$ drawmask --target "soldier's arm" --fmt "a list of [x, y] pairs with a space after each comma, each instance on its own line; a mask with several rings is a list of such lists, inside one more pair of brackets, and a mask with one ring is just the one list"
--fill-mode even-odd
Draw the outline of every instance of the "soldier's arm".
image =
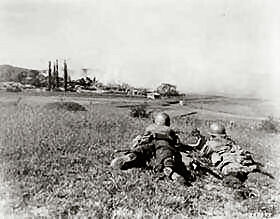
[[187, 145], [194, 148], [199, 146], [201, 144], [202, 140], [202, 139], [200, 136], [196, 143], [188, 143]]
[[183, 152], [190, 151], [194, 149], [193, 147], [187, 144], [181, 142], [179, 135], [173, 130], [172, 129], [171, 137], [172, 135], [173, 142], [175, 142], [175, 144], [174, 144], [176, 149], [179, 151]]
[[182, 143], [176, 147], [179, 151], [183, 152], [190, 151], [194, 150], [194, 148], [188, 145], [182, 144]]
[[136, 147], [140, 144], [142, 137], [143, 136], [140, 135], [136, 136], [132, 141], [131, 149], [132, 147], [132, 149]]
[[208, 156], [212, 151], [213, 153], [213, 151], [210, 144], [208, 143], [206, 143], [202, 148], [200, 152], [201, 155], [204, 156]]
[[182, 152], [190, 151], [194, 149], [193, 147], [192, 147], [187, 144], [182, 143], [179, 137], [176, 139], [176, 143], [175, 145], [176, 149]]
[[139, 145], [148, 144], [146, 143], [151, 143], [152, 139], [153, 139], [153, 135], [152, 134], [149, 130], [145, 130], [145, 131], [143, 135], [139, 135], [135, 137], [132, 141], [132, 148], [138, 147]]
[[182, 146], [183, 145], [179, 137], [174, 130], [171, 130], [170, 135], [171, 139], [170, 139], [174, 144], [176, 148], [178, 148]]

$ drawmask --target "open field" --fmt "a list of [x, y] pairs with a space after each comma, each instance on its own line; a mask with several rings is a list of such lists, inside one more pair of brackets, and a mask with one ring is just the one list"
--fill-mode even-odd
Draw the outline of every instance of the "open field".
[[[222, 97], [192, 96], [185, 96], [185, 105], [171, 104], [169, 100], [148, 101], [141, 98], [69, 95], [58, 94], [52, 95], [30, 93], [26, 94], [20, 94], [1, 92], [0, 97], [0, 131], [0, 159], [2, 184], [0, 194], [3, 215], [56, 216], [66, 217], [70, 215], [100, 218], [153, 218], [165, 218], [177, 215], [182, 215], [186, 217], [194, 217], [247, 218], [280, 217], [280, 190], [279, 186], [280, 148], [280, 135], [269, 129], [265, 129], [263, 121], [270, 115], [274, 116], [272, 122], [278, 119], [277, 110], [272, 108], [269, 102], [256, 100], [234, 99]], [[251, 174], [246, 184], [257, 189], [259, 193], [259, 197], [245, 200], [236, 200], [233, 191], [222, 186], [220, 181], [212, 176], [206, 175], [201, 177], [189, 187], [177, 185], [169, 181], [157, 181], [150, 170], [133, 169], [126, 171], [111, 170], [109, 164], [114, 155], [113, 150], [128, 147], [132, 139], [143, 131], [146, 125], [150, 124], [150, 119], [133, 118], [129, 116], [130, 105], [145, 104], [148, 111], [163, 110], [171, 115], [172, 127], [183, 131], [180, 135], [183, 142], [187, 140], [191, 128], [198, 127], [205, 135], [210, 121], [222, 121], [226, 126], [229, 134], [246, 149], [252, 151], [256, 160], [264, 164], [266, 170], [275, 176], [274, 180], [259, 174]], [[56, 102], [62, 103], [72, 101], [83, 105], [88, 111], [69, 111], [64, 109], [44, 107], [49, 103]], [[192, 115], [180, 117], [180, 116], [194, 111]]]

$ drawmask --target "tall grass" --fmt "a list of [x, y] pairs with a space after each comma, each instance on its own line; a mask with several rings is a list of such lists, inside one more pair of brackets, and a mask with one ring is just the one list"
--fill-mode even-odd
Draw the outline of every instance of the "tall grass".
[[[243, 214], [250, 213], [262, 214], [267, 211], [272, 215], [280, 211], [276, 206], [271, 211], [270, 206], [274, 206], [274, 200], [264, 196], [257, 200], [248, 200], [241, 203], [235, 202], [231, 191], [223, 187], [220, 181], [210, 176], [206, 176], [199, 179], [190, 187], [179, 186], [167, 180], [157, 181], [155, 177], [150, 170], [131, 169], [123, 172], [110, 169], [109, 164], [114, 155], [112, 151], [118, 148], [126, 148], [134, 137], [142, 132], [144, 128], [150, 121], [146, 119], [131, 118], [126, 110], [113, 108], [109, 105], [95, 105], [91, 104], [87, 106], [87, 111], [71, 112], [65, 110], [49, 109], [42, 107], [33, 107], [23, 104], [6, 107], [1, 107], [0, 123], [1, 129], [0, 136], [1, 140], [0, 151], [0, 157], [3, 175], [3, 181], [10, 187], [1, 196], [9, 197], [7, 205], [11, 209], [9, 213], [19, 213], [27, 209], [30, 215], [41, 215], [45, 214], [53, 216], [62, 216], [71, 215], [101, 218], [116, 218], [151, 215], [157, 218], [181, 214], [185, 216], [200, 217], [206, 216]], [[188, 129], [193, 128], [196, 124], [188, 126], [185, 122], [173, 119], [173, 126], [187, 131], [181, 137], [186, 140]], [[226, 207], [226, 203], [231, 203], [230, 213]], [[270, 191], [266, 187], [263, 191]], [[207, 127], [201, 124], [202, 129]], [[270, 189], [274, 189], [272, 185]]]
[[273, 116], [268, 116], [268, 118], [264, 120], [260, 123], [258, 128], [260, 129], [258, 130], [262, 130], [265, 131], [269, 133], [279, 133], [280, 131], [280, 120], [275, 119]]

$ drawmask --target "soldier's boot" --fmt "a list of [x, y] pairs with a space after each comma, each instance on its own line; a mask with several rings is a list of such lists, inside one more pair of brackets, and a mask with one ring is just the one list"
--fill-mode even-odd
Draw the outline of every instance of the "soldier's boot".
[[177, 173], [173, 171], [171, 167], [164, 167], [163, 171], [164, 175], [171, 179], [173, 181], [177, 183], [182, 185], [186, 185], [187, 183], [185, 178]]
[[133, 163], [136, 161], [137, 157], [138, 156], [134, 153], [130, 153], [126, 154], [122, 156], [116, 158], [112, 160], [110, 166], [115, 169], [118, 169], [125, 170], [129, 168], [133, 167]]

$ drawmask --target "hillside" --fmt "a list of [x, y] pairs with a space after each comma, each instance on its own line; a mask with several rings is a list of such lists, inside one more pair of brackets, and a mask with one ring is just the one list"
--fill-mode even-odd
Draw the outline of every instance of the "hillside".
[[10, 81], [19, 82], [23, 84], [31, 84], [37, 86], [46, 80], [44, 75], [39, 72], [41, 71], [30, 69], [22, 68], [9, 65], [0, 65], [0, 82]]

